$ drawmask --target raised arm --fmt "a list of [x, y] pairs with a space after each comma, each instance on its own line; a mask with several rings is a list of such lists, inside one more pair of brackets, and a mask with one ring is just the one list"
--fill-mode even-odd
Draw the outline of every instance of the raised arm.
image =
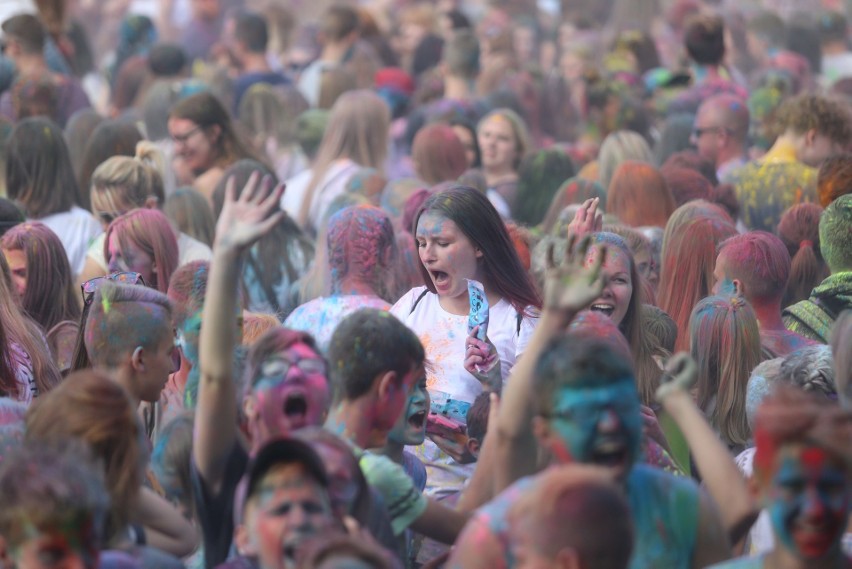
[[587, 267], [583, 266], [591, 244], [591, 238], [587, 236], [576, 246], [577, 237], [571, 236], [562, 263], [558, 265], [554, 262], [552, 245], [548, 253], [542, 315], [525, 352], [513, 368], [501, 401], [497, 424], [497, 449], [494, 454], [495, 492], [499, 492], [521, 477], [534, 473], [537, 459], [537, 444], [531, 428], [534, 411], [532, 393], [534, 389], [534, 370], [540, 355], [551, 338], [563, 331], [579, 311], [595, 300], [601, 294], [605, 284], [605, 277], [600, 270], [606, 255], [606, 249], [602, 247], [594, 263]]
[[731, 543], [737, 543], [746, 535], [757, 517], [759, 510], [744, 478], [727, 449], [713, 430], [702, 413], [695, 404], [689, 392], [697, 377], [696, 364], [688, 354], [681, 352], [671, 358], [656, 394], [657, 399], [682, 431], [707, 490], [718, 508], [722, 523]]
[[224, 476], [227, 458], [237, 439], [237, 396], [232, 374], [234, 349], [237, 343], [238, 287], [244, 253], [279, 221], [284, 214], [277, 208], [284, 186], [270, 190], [267, 180], [261, 184], [259, 175], [255, 174], [250, 179], [237, 200], [235, 196], [234, 179], [228, 181], [224, 205], [218, 221], [199, 341], [200, 375], [197, 406], [195, 414], [193, 456], [198, 473], [212, 492], [218, 493]]

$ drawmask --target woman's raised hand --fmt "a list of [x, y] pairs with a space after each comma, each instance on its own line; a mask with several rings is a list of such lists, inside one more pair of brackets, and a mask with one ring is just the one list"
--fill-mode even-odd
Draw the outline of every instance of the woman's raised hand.
[[[565, 255], [561, 263], [557, 264], [554, 258], [554, 248], [552, 243], [547, 252], [543, 302], [544, 311], [564, 316], [569, 320], [601, 295], [606, 284], [606, 277], [601, 269], [608, 251], [605, 246], [593, 245], [591, 235], [587, 235], [577, 244], [577, 235], [571, 235], [566, 246]], [[598, 253], [592, 263], [587, 266], [585, 260], [591, 247], [598, 247]]]
[[598, 211], [600, 199], [596, 197], [585, 200], [584, 202], [575, 213], [574, 217], [567, 227], [568, 236], [573, 235], [579, 237], [583, 237], [592, 233], [601, 231], [603, 223], [603, 213]]
[[253, 173], [237, 199], [235, 196], [235, 181], [232, 176], [227, 182], [224, 203], [216, 227], [216, 235], [214, 249], [230, 249], [240, 252], [251, 246], [272, 229], [286, 214], [277, 207], [285, 187], [282, 183], [273, 188], [270, 180], [267, 176], [262, 179], [259, 173]]

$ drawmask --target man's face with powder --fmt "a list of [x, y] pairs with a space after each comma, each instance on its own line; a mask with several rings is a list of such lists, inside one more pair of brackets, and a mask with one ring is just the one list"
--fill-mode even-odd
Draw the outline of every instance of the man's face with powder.
[[264, 475], [253, 495], [249, 497], [246, 508], [244, 529], [247, 533], [246, 553], [256, 556], [261, 569], [288, 569], [294, 567], [298, 550], [305, 541], [331, 525], [333, 520], [327, 491], [313, 478], [305, 467], [297, 462], [273, 466]]

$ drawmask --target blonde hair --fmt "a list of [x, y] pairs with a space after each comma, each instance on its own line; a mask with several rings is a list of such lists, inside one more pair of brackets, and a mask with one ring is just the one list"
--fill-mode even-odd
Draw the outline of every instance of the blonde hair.
[[246, 311], [243, 316], [243, 328], [242, 345], [247, 347], [251, 345], [268, 331], [281, 326], [281, 322], [275, 315], [266, 313], [256, 313]]
[[598, 159], [598, 179], [605, 191], [609, 192], [609, 187], [616, 170], [621, 164], [629, 160], [652, 164], [654, 160], [652, 152], [646, 140], [636, 132], [623, 130], [612, 133], [605, 138], [601, 146]]
[[390, 122], [390, 112], [386, 104], [377, 94], [367, 90], [348, 91], [340, 96], [331, 111], [328, 124], [318, 150], [311, 179], [306, 189], [305, 194], [297, 220], [300, 226], [304, 228], [309, 225], [309, 212], [315, 196], [333, 163], [337, 160], [347, 158], [364, 167], [371, 167], [381, 170], [387, 153], [387, 145]]
[[134, 157], [116, 156], [108, 159], [96, 168], [91, 177], [91, 193], [92, 211], [97, 216], [109, 215], [115, 217], [136, 208], [145, 207], [150, 198], [155, 198], [160, 205], [165, 201], [163, 178], [161, 173], [164, 160], [161, 152], [151, 142], [143, 141], [136, 145], [136, 153]]

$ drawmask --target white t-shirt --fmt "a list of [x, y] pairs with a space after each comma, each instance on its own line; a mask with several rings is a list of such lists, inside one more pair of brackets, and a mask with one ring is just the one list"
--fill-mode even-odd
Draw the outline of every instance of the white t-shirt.
[[86, 256], [89, 246], [95, 238], [103, 234], [102, 224], [89, 212], [77, 206], [73, 206], [69, 211], [50, 215], [37, 220], [47, 226], [58, 236], [64, 247], [69, 260], [71, 270], [75, 277], [81, 273], [84, 267]]
[[[311, 204], [309, 209], [307, 229], [316, 234], [322, 219], [329, 206], [334, 199], [345, 192], [346, 186], [350, 179], [361, 167], [351, 160], [344, 158], [335, 161], [331, 164], [323, 180], [314, 190]], [[309, 169], [286, 181], [286, 190], [281, 200], [281, 208], [287, 212], [292, 218], [297, 220], [309, 185], [313, 176], [313, 170]]]
[[[431, 396], [434, 409], [447, 399], [468, 404], [453, 405], [447, 414], [454, 419], [465, 422], [467, 409], [483, 390], [482, 383], [464, 369], [464, 362], [468, 315], [453, 315], [442, 308], [437, 294], [428, 292], [421, 298], [412, 312], [415, 303], [427, 287], [421, 286], [413, 289], [407, 293], [391, 308], [391, 312], [417, 334], [423, 344], [430, 366], [427, 372], [427, 386]], [[504, 298], [490, 307], [487, 336], [497, 349], [500, 359], [503, 382], [507, 379], [513, 366], [526, 348], [538, 319], [523, 317], [518, 330], [518, 312]]]
[[[179, 252], [178, 267], [187, 263], [198, 260], [208, 261], [212, 259], [212, 251], [207, 245], [181, 232], [178, 234], [177, 241]], [[103, 233], [94, 240], [89, 248], [87, 256], [95, 261], [104, 271], [108, 271], [108, 263], [104, 256], [104, 249], [105, 235]]]

